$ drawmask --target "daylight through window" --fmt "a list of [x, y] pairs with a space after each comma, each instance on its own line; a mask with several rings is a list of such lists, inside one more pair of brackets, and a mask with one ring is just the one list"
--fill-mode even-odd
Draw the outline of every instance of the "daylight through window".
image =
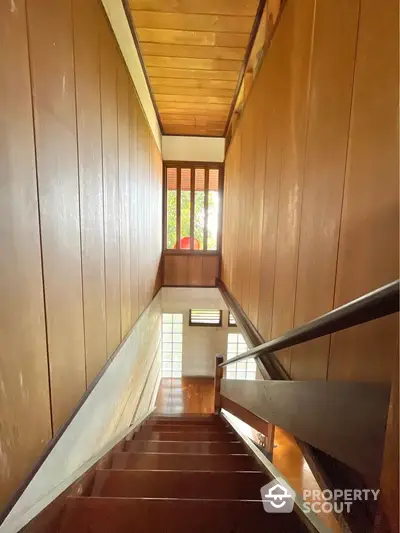
[[207, 164], [203, 166], [192, 166], [183, 162], [182, 166], [165, 164], [166, 186], [165, 197], [166, 223], [165, 247], [170, 250], [179, 249], [206, 251], [218, 251], [221, 187], [221, 172], [220, 167]]
[[182, 377], [182, 339], [183, 315], [179, 314], [163, 313], [162, 318], [162, 377], [178, 378]]
[[[239, 379], [254, 380], [256, 377], [256, 364], [253, 357], [240, 362], [230, 364], [226, 368], [226, 379]], [[245, 352], [249, 349], [242, 335], [235, 333], [228, 333], [227, 354], [227, 360]]]

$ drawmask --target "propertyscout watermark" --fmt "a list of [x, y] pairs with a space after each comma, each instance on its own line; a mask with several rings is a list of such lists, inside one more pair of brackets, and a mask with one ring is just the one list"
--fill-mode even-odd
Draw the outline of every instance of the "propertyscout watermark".
[[[365, 500], [377, 500], [380, 491], [372, 489], [336, 489], [332, 491], [327, 489], [323, 490], [318, 489], [310, 490], [304, 489], [302, 495], [302, 500], [301, 509], [306, 514], [312, 512], [316, 514], [327, 513], [335, 513], [340, 514], [344, 512], [350, 513], [353, 502]], [[289, 513], [293, 511], [296, 496], [296, 492], [289, 486], [285, 480], [281, 478], [277, 478], [261, 488], [261, 494], [264, 510], [268, 513]]]

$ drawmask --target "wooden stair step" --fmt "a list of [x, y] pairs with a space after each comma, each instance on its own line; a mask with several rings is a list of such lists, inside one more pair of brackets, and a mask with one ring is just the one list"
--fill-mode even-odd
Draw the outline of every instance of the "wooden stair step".
[[234, 433], [222, 432], [210, 432], [206, 431], [202, 432], [192, 432], [180, 431], [168, 432], [151, 430], [149, 431], [142, 429], [134, 436], [134, 440], [145, 440], [168, 441], [204, 441], [211, 442], [236, 441], [237, 437]]
[[261, 502], [243, 501], [169, 500], [140, 499], [98, 498], [92, 497], [88, 498], [70, 498], [64, 513], [60, 533], [134, 533], [149, 533], [153, 532], [172, 533], [264, 533], [268, 532], [281, 533], [306, 533], [307, 529], [299, 520], [295, 513], [283, 514], [267, 514], [264, 510]]
[[112, 468], [117, 469], [140, 470], [160, 470], [223, 471], [259, 471], [258, 466], [254, 458], [248, 455], [206, 454], [201, 455], [197, 454], [182, 454], [166, 453], [162, 454], [152, 453], [136, 453], [120, 452], [113, 454], [112, 463]]
[[213, 413], [158, 413], [160, 414], [155, 414], [149, 419], [164, 419], [177, 418], [185, 420], [186, 419], [198, 419], [200, 420], [211, 419], [215, 420], [221, 417]]
[[257, 500], [261, 499], [260, 488], [268, 482], [267, 476], [260, 472], [236, 472], [172, 471], [114, 470], [97, 470], [92, 491], [92, 496], [117, 497], [163, 498], [226, 499], [236, 499]]
[[132, 452], [176, 453], [183, 454], [245, 454], [245, 448], [241, 442], [226, 442], [222, 441], [218, 442], [194, 441], [162, 441], [140, 440], [135, 439], [125, 442], [125, 451]]
[[196, 424], [203, 425], [201, 424], [209, 425], [216, 424], [218, 425], [225, 422], [219, 417], [214, 415], [198, 416], [200, 415], [187, 415], [185, 416], [174, 416], [154, 417], [150, 418], [146, 423], [169, 424], [174, 423], [183, 424]]
[[169, 424], [150, 423], [142, 427], [142, 429], [152, 429], [156, 431], [195, 431], [193, 432], [212, 431], [218, 432], [225, 431], [229, 431], [226, 425], [220, 424], [177, 424], [179, 423]]

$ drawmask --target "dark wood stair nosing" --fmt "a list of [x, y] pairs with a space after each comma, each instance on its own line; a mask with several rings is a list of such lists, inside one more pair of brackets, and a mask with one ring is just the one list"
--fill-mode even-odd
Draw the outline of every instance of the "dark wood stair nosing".
[[[128, 450], [116, 453], [124, 453], [132, 455], [170, 455], [193, 456], [197, 457], [200, 455], [197, 453], [192, 453], [170, 452], [158, 452], [136, 451], [131, 452]], [[252, 455], [245, 453], [217, 453], [213, 454], [209, 453], [199, 454], [206, 457], [209, 456], [216, 457], [220, 456], [224, 457], [229, 456], [243, 456], [252, 457]], [[171, 441], [174, 442], [184, 442], [186, 443], [191, 441]], [[168, 442], [167, 440], [162, 442]], [[155, 442], [160, 442], [158, 441], [152, 441]]]

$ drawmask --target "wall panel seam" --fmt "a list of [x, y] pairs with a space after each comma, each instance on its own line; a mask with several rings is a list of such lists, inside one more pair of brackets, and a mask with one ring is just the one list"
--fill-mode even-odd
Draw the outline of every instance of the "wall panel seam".
[[[349, 151], [350, 141], [350, 132], [353, 114], [354, 94], [355, 76], [357, 61], [359, 32], [361, 15], [361, 0], [358, 1], [358, 15], [355, 46], [354, 61], [352, 77], [349, 118], [348, 121], [346, 149], [344, 169], [344, 176], [342, 188], [342, 193], [340, 211], [337, 244], [335, 267], [334, 285], [332, 295], [332, 309], [334, 308], [335, 302], [337, 283], [337, 279], [339, 259], [340, 241], [342, 226], [343, 212], [345, 193]], [[325, 378], [327, 381], [329, 377], [330, 355], [331, 357], [332, 339], [333, 335], [329, 335], [328, 352], [326, 374]]]
[[35, 110], [33, 94], [33, 83], [32, 68], [31, 49], [29, 29], [28, 3], [25, 3], [25, 9], [26, 23], [27, 43], [28, 57], [29, 73], [31, 100], [32, 117], [33, 139], [35, 159], [36, 192], [37, 196], [37, 206], [39, 230], [40, 253], [41, 263], [42, 289], [44, 313], [46, 352], [47, 359], [48, 379], [49, 403], [50, 413], [49, 411], [50, 421], [50, 425], [52, 438], [54, 438], [53, 407], [52, 400], [51, 371], [50, 355], [49, 350], [48, 325], [44, 271], [43, 246], [41, 213], [40, 206], [39, 179], [37, 161], [37, 146], [36, 131]]
[[78, 118], [77, 92], [76, 83], [76, 61], [75, 38], [75, 27], [74, 12], [72, 2], [70, 0], [71, 16], [71, 35], [73, 60], [74, 82], [75, 121], [76, 137], [77, 161], [78, 202], [79, 216], [79, 230], [81, 277], [81, 289], [82, 309], [83, 331], [83, 344], [85, 364], [85, 378], [86, 390], [88, 386], [87, 373], [87, 362], [86, 339], [85, 306], [84, 289], [83, 256], [82, 233], [83, 229], [82, 224], [82, 200], [81, 175], [79, 162], [80, 160], [79, 137]]

